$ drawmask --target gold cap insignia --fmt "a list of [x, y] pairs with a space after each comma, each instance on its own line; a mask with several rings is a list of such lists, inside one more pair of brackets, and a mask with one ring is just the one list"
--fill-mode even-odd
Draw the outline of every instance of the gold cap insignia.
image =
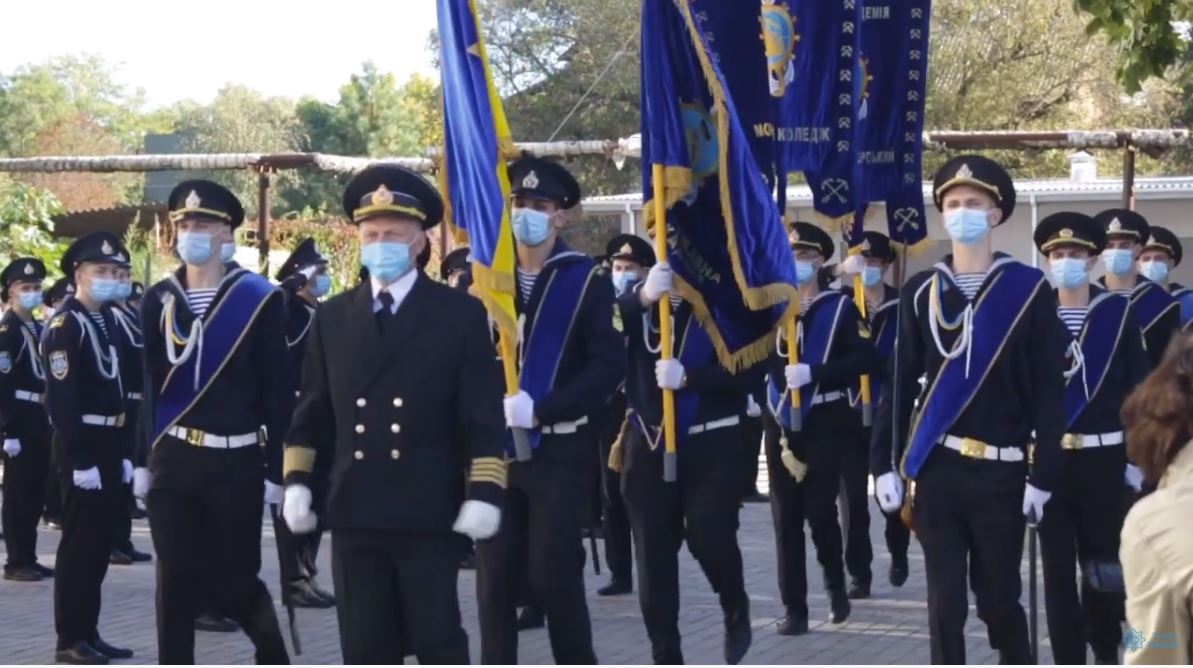
[[117, 254], [114, 259], [115, 259], [119, 262], [125, 262], [126, 260], [123, 253], [117, 253]]
[[187, 209], [191, 209], [198, 208], [201, 204], [201, 198], [195, 190], [192, 190], [185, 199], [184, 203]]
[[793, 243], [796, 242], [800, 241], [800, 236], [798, 232], [793, 230], [790, 235], [790, 239]]
[[522, 188], [536, 189], [540, 182], [534, 170], [531, 170], [524, 178], [522, 182]]
[[1147, 242], [1147, 245], [1159, 245], [1154, 236], [1150, 236]]
[[632, 255], [633, 249], [629, 243], [625, 244], [619, 249], [618, 254]]
[[383, 183], [371, 195], [371, 205], [388, 205], [393, 203], [393, 194]]
[[1110, 223], [1108, 227], [1109, 231], [1113, 232], [1122, 231], [1122, 224], [1116, 216]]
[[34, 273], [34, 269], [32, 265], [27, 263], [25, 266], [24, 270], [24, 274], [28, 275], [32, 275]]
[[1064, 228], [1059, 231], [1058, 236], [1064, 239], [1071, 239], [1074, 235], [1072, 229], [1068, 228]]
[[114, 252], [112, 247], [108, 241], [105, 239], [101, 247], [101, 252], [106, 255], [110, 255]]
[[859, 248], [863, 251], [870, 251], [871, 247], [868, 239], [864, 239]]
[[973, 173], [967, 164], [963, 163], [957, 171], [955, 176], [958, 178], [968, 179], [973, 177]]

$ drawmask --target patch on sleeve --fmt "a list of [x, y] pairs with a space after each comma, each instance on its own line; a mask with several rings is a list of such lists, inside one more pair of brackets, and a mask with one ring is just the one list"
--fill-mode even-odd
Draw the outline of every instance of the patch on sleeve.
[[65, 351], [55, 351], [50, 354], [49, 360], [51, 373], [56, 380], [63, 380], [69, 374], [69, 363], [67, 355]]
[[861, 338], [867, 339], [871, 338], [871, 333], [870, 329], [865, 320], [859, 319], [858, 324], [858, 333]]
[[11, 357], [8, 351], [0, 351], [0, 373], [8, 374], [12, 369], [12, 362]]
[[52, 319], [50, 324], [50, 328], [52, 329], [60, 327], [65, 323], [66, 314], [59, 314]]

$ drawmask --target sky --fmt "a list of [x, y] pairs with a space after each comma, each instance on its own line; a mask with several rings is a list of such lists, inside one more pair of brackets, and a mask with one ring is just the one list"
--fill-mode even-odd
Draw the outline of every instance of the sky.
[[329, 102], [338, 98], [338, 89], [369, 59], [382, 71], [395, 73], [400, 83], [415, 73], [435, 76], [427, 40], [436, 23], [436, 0], [336, 0], [332, 2], [261, 0], [103, 0], [24, 0], [4, 3], [4, 34], [0, 41], [0, 73], [10, 73], [22, 64], [43, 62], [55, 56], [71, 54], [97, 54], [118, 68], [117, 82], [144, 90], [151, 109], [187, 99], [208, 103], [227, 82], [243, 84], [267, 94], [295, 98], [310, 95]]

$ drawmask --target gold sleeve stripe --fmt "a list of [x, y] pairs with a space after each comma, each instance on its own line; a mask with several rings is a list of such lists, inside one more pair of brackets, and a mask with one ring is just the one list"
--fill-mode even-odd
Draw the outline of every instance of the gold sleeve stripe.
[[504, 459], [496, 457], [479, 457], [472, 461], [469, 477], [470, 483], [477, 483], [486, 482], [498, 485], [502, 489], [506, 489], [508, 469]]
[[505, 476], [487, 475], [475, 476], [470, 479], [470, 484], [490, 483], [495, 485], [502, 489], [506, 489], [507, 482]]
[[291, 446], [287, 445], [284, 450], [283, 467], [283, 475], [287, 475], [292, 472], [298, 472], [309, 473], [312, 471], [316, 456], [316, 449], [303, 446]]

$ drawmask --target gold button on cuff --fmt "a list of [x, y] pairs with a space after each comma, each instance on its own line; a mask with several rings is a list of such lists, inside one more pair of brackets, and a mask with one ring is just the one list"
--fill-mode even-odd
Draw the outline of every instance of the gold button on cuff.
[[358, 398], [356, 401], [356, 406], [359, 407], [365, 407], [367, 402], [364, 398]]
[[355, 427], [355, 431], [357, 434], [361, 434], [365, 432], [365, 426], [362, 424], [357, 424]]
[[395, 449], [391, 451], [391, 458], [395, 460], [399, 459], [400, 455], [400, 454], [399, 450]]
[[356, 450], [354, 453], [354, 458], [357, 460], [362, 460], [364, 457], [364, 453], [360, 450]]

